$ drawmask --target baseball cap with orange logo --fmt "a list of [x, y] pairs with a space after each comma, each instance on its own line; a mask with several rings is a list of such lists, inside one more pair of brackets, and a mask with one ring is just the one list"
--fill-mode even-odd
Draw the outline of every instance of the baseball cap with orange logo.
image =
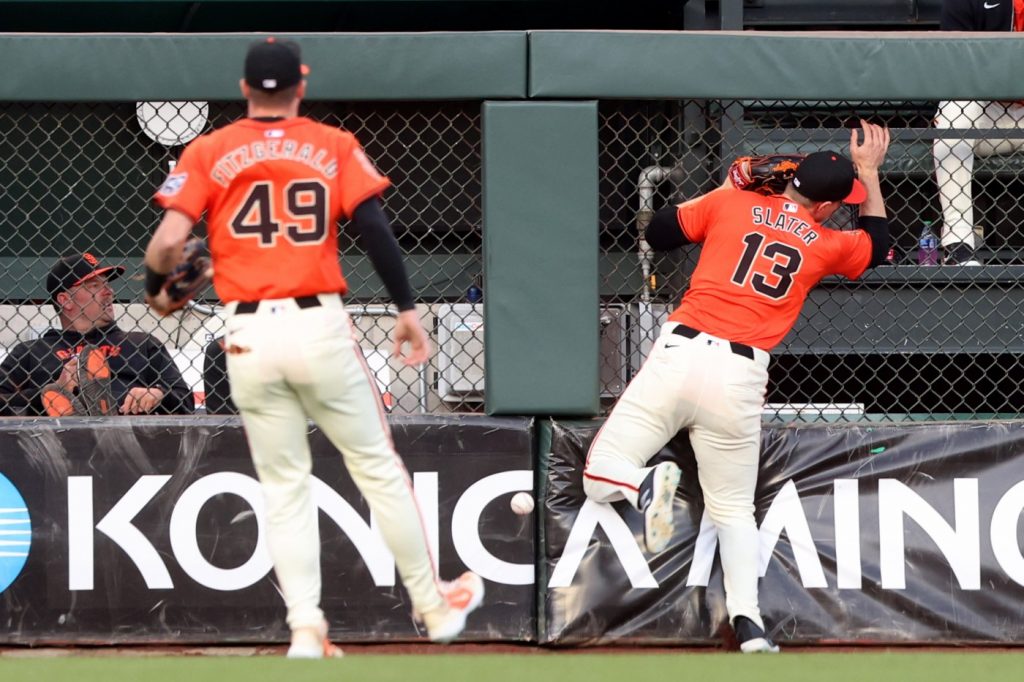
[[812, 201], [841, 201], [848, 204], [859, 204], [866, 200], [867, 196], [866, 188], [857, 178], [856, 168], [850, 160], [838, 152], [830, 151], [820, 151], [808, 155], [797, 167], [792, 182], [798, 192]]
[[246, 55], [244, 67], [244, 79], [249, 86], [265, 92], [275, 92], [295, 86], [309, 73], [309, 68], [302, 63], [300, 47], [296, 42], [285, 40], [277, 40], [273, 36], [251, 44]]
[[103, 266], [90, 252], [65, 254], [52, 266], [47, 279], [47, 289], [52, 301], [56, 301], [57, 295], [98, 276], [106, 276], [108, 281], [120, 277], [125, 271], [124, 266]]

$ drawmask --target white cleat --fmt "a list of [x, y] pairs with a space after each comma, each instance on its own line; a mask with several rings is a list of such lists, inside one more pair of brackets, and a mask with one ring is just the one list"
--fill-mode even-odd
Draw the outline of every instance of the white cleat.
[[290, 659], [307, 659], [340, 658], [344, 655], [342, 650], [327, 639], [327, 625], [325, 621], [321, 626], [298, 628], [292, 631], [291, 642], [286, 657]]
[[675, 493], [681, 474], [679, 466], [672, 462], [662, 462], [653, 468], [641, 484], [638, 497], [638, 507], [644, 518], [644, 539], [647, 550], [655, 554], [664, 550], [670, 542], [674, 528], [673, 505]]
[[455, 580], [441, 583], [441, 591], [446, 603], [443, 607], [424, 614], [422, 619], [425, 623], [430, 640], [439, 643], [449, 643], [460, 635], [465, 628], [467, 616], [481, 604], [484, 594], [484, 581], [475, 573], [468, 571]]

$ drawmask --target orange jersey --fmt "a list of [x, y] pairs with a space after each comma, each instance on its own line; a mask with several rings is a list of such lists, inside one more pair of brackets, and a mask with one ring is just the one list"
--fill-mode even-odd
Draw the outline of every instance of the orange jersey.
[[870, 237], [864, 230], [838, 231], [818, 225], [806, 210], [782, 195], [763, 196], [753, 192], [734, 189], [719, 189], [680, 206], [676, 216], [688, 241], [703, 244], [698, 263], [679, 307], [668, 318], [715, 336], [766, 350], [778, 344], [794, 325], [809, 291], [826, 275], [839, 274], [854, 280], [865, 271], [870, 261], [872, 246]]
[[274, 121], [242, 119], [191, 142], [154, 198], [164, 208], [180, 211], [197, 222], [206, 211], [209, 245], [214, 265], [214, 288], [223, 302], [293, 297], [348, 291], [338, 260], [338, 217], [350, 217], [355, 208], [366, 199], [381, 194], [391, 183], [377, 172], [353, 134], [300, 117]]

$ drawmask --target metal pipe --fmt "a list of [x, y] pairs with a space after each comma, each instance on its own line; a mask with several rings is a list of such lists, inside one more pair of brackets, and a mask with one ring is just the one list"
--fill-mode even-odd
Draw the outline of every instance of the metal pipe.
[[638, 253], [643, 279], [643, 285], [641, 291], [641, 300], [646, 303], [650, 301], [652, 287], [650, 281], [653, 258], [652, 252], [644, 237], [644, 233], [654, 215], [653, 199], [657, 186], [667, 178], [672, 169], [664, 166], [650, 166], [641, 171], [638, 185], [639, 205], [637, 215]]
[[212, 316], [216, 315], [216, 306], [209, 305], [190, 300], [186, 305], [191, 312], [208, 316]]
[[637, 323], [638, 329], [637, 342], [631, 353], [630, 374], [632, 375], [642, 362], [654, 338], [654, 316], [651, 310], [651, 295], [654, 288], [652, 278], [653, 253], [645, 238], [645, 231], [654, 216], [653, 200], [657, 186], [669, 176], [672, 168], [658, 165], [646, 167], [641, 171], [638, 183], [639, 204], [637, 214], [638, 256], [643, 280], [641, 288]]

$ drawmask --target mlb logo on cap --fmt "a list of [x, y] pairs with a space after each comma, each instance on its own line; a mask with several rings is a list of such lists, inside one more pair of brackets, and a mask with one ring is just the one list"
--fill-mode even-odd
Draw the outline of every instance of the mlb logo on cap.
[[269, 37], [250, 46], [245, 59], [244, 72], [245, 82], [251, 87], [268, 92], [275, 92], [295, 86], [309, 73], [308, 67], [302, 63], [300, 48], [296, 42], [279, 40]]

